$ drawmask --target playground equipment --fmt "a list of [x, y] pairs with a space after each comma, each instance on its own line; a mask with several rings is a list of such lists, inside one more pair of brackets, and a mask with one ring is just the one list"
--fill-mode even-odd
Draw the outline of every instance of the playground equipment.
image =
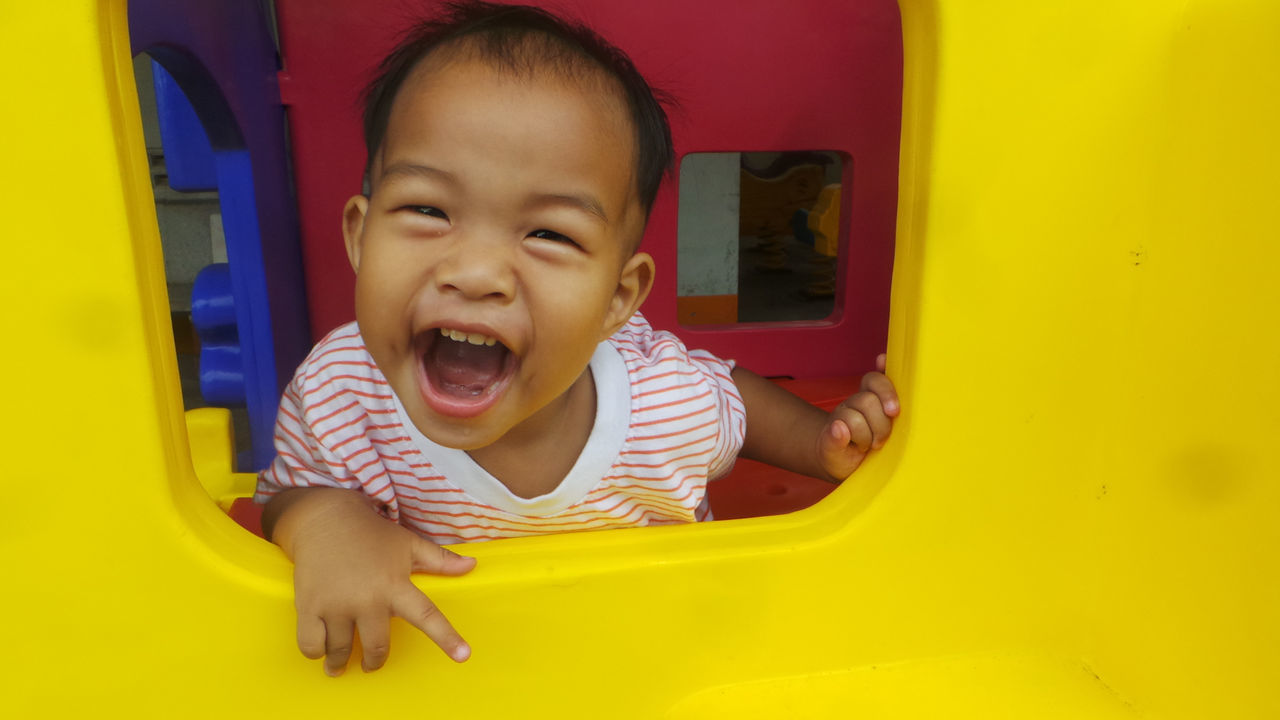
[[[1271, 453], [1280, 424], [1280, 339], [1273, 330], [1280, 294], [1274, 199], [1280, 188], [1280, 7], [1270, 0], [990, 3], [901, 0], [903, 108], [888, 354], [906, 408], [891, 443], [823, 503], [789, 516], [467, 545], [480, 566], [464, 579], [420, 579], [476, 650], [469, 663], [455, 665], [404, 624], [394, 626], [391, 662], [380, 672], [329, 679], [294, 647], [290, 567], [279, 551], [230, 521], [205, 488], [235, 488], [224, 424], [189, 434], [180, 401], [160, 255], [133, 83], [125, 3], [74, 0], [7, 5], [0, 13], [0, 79], [11, 102], [0, 126], [6, 164], [0, 180], [11, 253], [0, 278], [8, 330], [4, 479], [10, 491], [0, 535], [8, 581], [0, 609], [12, 625], [1, 670], [8, 712], [21, 717], [123, 713], [140, 717], [337, 716], [405, 712], [462, 717], [808, 717], [1268, 718], [1280, 716], [1280, 486]], [[656, 0], [635, 11], [707, 26], [692, 4]], [[820, 13], [843, 3], [787, 4], [821, 28]], [[752, 364], [786, 360], [777, 341]], [[867, 211], [854, 191], [849, 224]]]

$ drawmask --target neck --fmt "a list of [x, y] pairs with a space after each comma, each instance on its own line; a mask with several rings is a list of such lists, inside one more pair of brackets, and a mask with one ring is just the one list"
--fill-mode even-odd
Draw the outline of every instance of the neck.
[[596, 407], [596, 388], [591, 372], [588, 367], [564, 394], [507, 433], [494, 444], [467, 452], [472, 459], [519, 497], [530, 498], [547, 494], [556, 488], [572, 468], [585, 446], [594, 424]]

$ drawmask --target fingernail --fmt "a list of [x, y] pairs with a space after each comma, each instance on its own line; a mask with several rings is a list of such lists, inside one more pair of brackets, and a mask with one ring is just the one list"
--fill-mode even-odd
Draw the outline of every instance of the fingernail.
[[469, 645], [465, 643], [462, 643], [454, 649], [451, 655], [452, 659], [459, 663], [467, 661], [471, 655], [471, 649]]
[[330, 668], [329, 666], [325, 666], [324, 670], [326, 674], [330, 677], [338, 677], [344, 674], [345, 670], [345, 667], [341, 668]]

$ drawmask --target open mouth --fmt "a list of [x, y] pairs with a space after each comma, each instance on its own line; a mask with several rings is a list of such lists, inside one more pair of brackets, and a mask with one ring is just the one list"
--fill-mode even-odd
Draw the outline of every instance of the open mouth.
[[517, 358], [508, 348], [492, 336], [448, 328], [438, 328], [426, 334], [419, 342], [422, 392], [425, 401], [436, 411], [446, 415], [468, 417], [482, 413], [498, 399], [512, 375], [517, 364]]

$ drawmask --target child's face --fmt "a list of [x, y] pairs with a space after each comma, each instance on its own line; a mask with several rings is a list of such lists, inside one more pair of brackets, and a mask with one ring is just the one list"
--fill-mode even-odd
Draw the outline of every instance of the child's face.
[[369, 351], [421, 432], [440, 444], [467, 450], [491, 445], [512, 430], [555, 432], [572, 385], [591, 381], [585, 370], [596, 345], [625, 323], [647, 294], [652, 278], [652, 259], [630, 251], [643, 229], [644, 217], [633, 184], [634, 144], [632, 131], [620, 101], [584, 82], [506, 76], [477, 61], [457, 60], [413, 71], [395, 100], [384, 141], [372, 166], [370, 198], [353, 197], [345, 210], [344, 229], [350, 259], [357, 272], [356, 315]]

